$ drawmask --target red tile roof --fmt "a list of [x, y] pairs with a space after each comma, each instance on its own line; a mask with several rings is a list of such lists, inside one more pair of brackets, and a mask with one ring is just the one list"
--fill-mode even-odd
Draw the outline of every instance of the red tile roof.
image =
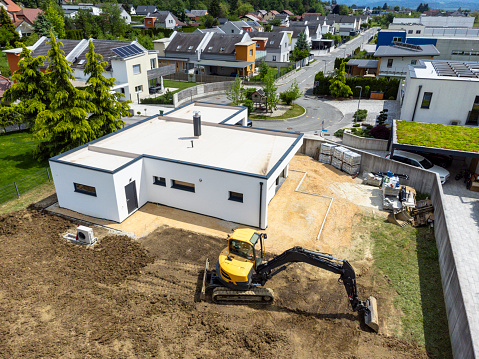
[[282, 11], [285, 12], [287, 15], [294, 16], [294, 15], [291, 11], [287, 10]]
[[33, 25], [33, 24], [40, 13], [43, 12], [42, 10], [37, 8], [33, 9], [28, 8], [24, 8], [15, 14], [18, 19], [23, 19], [27, 22]]
[[1, 75], [0, 76], [0, 98], [3, 97], [4, 92], [6, 91], [11, 84], [12, 82], [7, 78]]
[[9, 12], [17, 12], [21, 10], [20, 6], [19, 6], [11, 0], [3, 0], [3, 2], [7, 5], [7, 9], [5, 9]]
[[279, 12], [275, 10], [271, 10], [271, 14], [272, 13], [275, 15], [279, 15]]

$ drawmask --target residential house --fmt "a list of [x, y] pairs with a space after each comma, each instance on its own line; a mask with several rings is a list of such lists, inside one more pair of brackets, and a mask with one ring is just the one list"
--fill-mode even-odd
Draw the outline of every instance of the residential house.
[[225, 33], [237, 34], [241, 34], [245, 32], [250, 32], [254, 30], [254, 28], [250, 25], [248, 25], [245, 21], [239, 20], [241, 21], [229, 21], [222, 25], [221, 28]]
[[271, 30], [274, 32], [284, 32], [288, 35], [290, 46], [291, 51], [295, 49], [294, 48], [296, 44], [298, 38], [301, 33], [305, 33], [307, 43], [311, 45], [311, 38], [309, 34], [309, 27], [307, 26], [296, 26], [292, 27], [275, 27]]
[[212, 28], [202, 29], [197, 28], [193, 33], [203, 33], [201, 34], [208, 33], [218, 33], [223, 34], [225, 33], [220, 27], [216, 26]]
[[362, 59], [350, 59], [346, 64], [345, 70], [349, 77], [375, 77], [377, 72], [378, 64], [378, 60]]
[[266, 56], [263, 60], [269, 65], [277, 67], [282, 64], [289, 65], [289, 57], [290, 51], [289, 38], [287, 32], [263, 32], [259, 33], [257, 32], [251, 34], [252, 38], [251, 39], [256, 42], [256, 51], [266, 51]]
[[278, 14], [279, 16], [279, 12], [275, 10], [271, 10], [267, 12], [263, 17], [264, 20], [269, 21], [273, 20]]
[[13, 16], [18, 20], [23, 20], [30, 24], [31, 25], [33, 25], [38, 16], [43, 10], [36, 8], [33, 9], [25, 8], [13, 14], [15, 15]]
[[415, 65], [420, 59], [432, 59], [440, 54], [434, 45], [413, 45], [400, 42], [394, 42], [393, 45], [387, 46], [379, 46], [373, 56], [378, 58], [377, 77], [405, 77], [408, 71], [409, 65]]
[[256, 21], [245, 21], [252, 29], [251, 31], [263, 32], [264, 30], [263, 26], [259, 23]]
[[281, 26], [285, 26], [288, 27], [290, 23], [289, 15], [285, 14], [279, 14], [275, 16], [275, 20], [278, 19], [281, 21]]
[[171, 12], [167, 11], [160, 11], [144, 17], [144, 25], [146, 28], [157, 27], [168, 29], [173, 29], [177, 26], [175, 18]]
[[15, 13], [19, 11], [21, 11], [21, 7], [11, 0], [0, 0], [0, 6], [4, 8], [10, 13]]
[[404, 91], [402, 98], [400, 120], [423, 122], [451, 125], [449, 124], [475, 126], [479, 126], [479, 62], [466, 62], [431, 60], [419, 60], [417, 64], [409, 66], [405, 80]]
[[[319, 20], [319, 16], [320, 17], [323, 15], [320, 13], [310, 13], [306, 12], [301, 15], [302, 19], [302, 20], [306, 21], [311, 19], [314, 20]], [[324, 19], [324, 16], [323, 17]]]
[[206, 16], [208, 14], [207, 10], [190, 10], [189, 12], [185, 12], [185, 14], [189, 19], [191, 21], [199, 21], [200, 17]]
[[148, 16], [157, 12], [158, 10], [156, 6], [146, 5], [138, 5], [136, 9], [136, 15], [141, 16]]
[[289, 16], [290, 17], [294, 17], [294, 13], [293, 13], [289, 10], [285, 10], [281, 11], [281, 14], [284, 14]]
[[220, 25], [224, 25], [225, 23], [229, 21], [229, 19], [227, 18], [217, 18], [218, 21]]
[[[102, 7], [107, 3], [103, 3], [91, 4], [83, 3], [78, 5], [62, 4], [62, 8], [66, 17], [73, 18], [75, 17], [79, 9], [89, 10], [93, 15], [98, 16], [102, 13]], [[124, 19], [127, 24], [131, 24], [131, 16], [124, 9], [121, 4], [115, 4], [121, 11], [120, 16]]]
[[[76, 81], [86, 81], [89, 77], [83, 72], [87, 61], [86, 54], [89, 50], [89, 41], [92, 41], [95, 46], [95, 53], [103, 55], [103, 61], [107, 62], [104, 76], [108, 78], [115, 78], [115, 84], [112, 90], [124, 95], [123, 100], [138, 100], [148, 95], [149, 79], [148, 71], [157, 68], [157, 52], [143, 48], [138, 42], [134, 41], [98, 40], [94, 39], [88, 40], [75, 40], [59, 39], [58, 41], [62, 43], [66, 59], [72, 63], [71, 66]], [[50, 47], [49, 41], [47, 37], [42, 37], [34, 44], [28, 48], [33, 51], [32, 57], [46, 56]], [[23, 48], [17, 48], [15, 49], [3, 50], [6, 55], [9, 66], [12, 73], [18, 69], [19, 55]]]
[[134, 5], [132, 4], [128, 4], [130, 15], [137, 15], [136, 13], [136, 9]]
[[257, 13], [254, 13], [258, 18], [263, 19], [264, 19], [264, 18], [267, 14], [268, 12], [265, 10], [259, 10], [257, 11], [255, 12]]

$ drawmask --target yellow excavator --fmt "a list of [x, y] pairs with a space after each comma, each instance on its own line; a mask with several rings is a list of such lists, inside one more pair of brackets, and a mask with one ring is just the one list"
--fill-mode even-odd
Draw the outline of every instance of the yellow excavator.
[[258, 232], [252, 229], [236, 229], [233, 234], [228, 236], [228, 245], [220, 254], [216, 266], [216, 270], [209, 270], [209, 262], [207, 258], [203, 281], [201, 296], [204, 300], [207, 292], [212, 292], [212, 301], [221, 304], [272, 304], [275, 295], [271, 289], [263, 287], [267, 281], [277, 274], [286, 269], [289, 264], [297, 262], [303, 262], [339, 274], [346, 291], [353, 310], [364, 313], [365, 324], [378, 333], [379, 328], [376, 299], [371, 296], [366, 301], [361, 301], [358, 296], [355, 273], [348, 261], [335, 258], [328, 254], [308, 250], [301, 247], [294, 247], [268, 261], [265, 261], [264, 239], [267, 239], [266, 234]]

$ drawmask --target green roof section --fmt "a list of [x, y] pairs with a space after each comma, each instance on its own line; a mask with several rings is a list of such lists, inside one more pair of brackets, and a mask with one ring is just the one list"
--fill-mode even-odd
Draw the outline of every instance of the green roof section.
[[445, 149], [472, 152], [479, 152], [479, 128], [471, 127], [449, 125], [425, 123], [406, 121], [396, 121], [396, 129], [397, 143], [419, 146], [440, 148]]

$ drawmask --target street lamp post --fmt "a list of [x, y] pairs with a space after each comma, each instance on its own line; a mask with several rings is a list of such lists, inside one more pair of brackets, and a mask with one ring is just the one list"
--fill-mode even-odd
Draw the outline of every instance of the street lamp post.
[[323, 60], [324, 62], [324, 74], [326, 77], [326, 70], [327, 64], [327, 60]]
[[358, 109], [356, 113], [356, 118], [355, 122], [357, 123], [358, 122], [358, 118], [359, 112], [360, 102], [362, 91], [362, 86], [357, 86], [354, 88], [359, 88], [360, 90], [359, 98], [358, 103]]

